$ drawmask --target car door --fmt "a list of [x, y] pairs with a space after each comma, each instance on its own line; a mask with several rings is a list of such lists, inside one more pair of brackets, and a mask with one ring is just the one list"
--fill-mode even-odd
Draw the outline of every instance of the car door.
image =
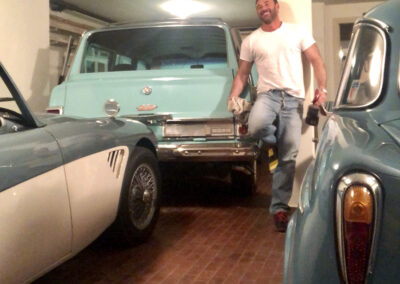
[[[42, 272], [46, 271], [68, 255], [71, 250], [71, 220], [69, 202], [62, 158], [58, 145], [53, 137], [42, 127], [35, 126], [33, 122], [29, 123], [23, 119], [27, 117], [20, 105], [25, 102], [13, 96], [4, 83], [0, 81], [0, 228], [0, 283], [22, 283], [27, 282]], [[0, 64], [0, 74], [2, 78], [7, 75]]]

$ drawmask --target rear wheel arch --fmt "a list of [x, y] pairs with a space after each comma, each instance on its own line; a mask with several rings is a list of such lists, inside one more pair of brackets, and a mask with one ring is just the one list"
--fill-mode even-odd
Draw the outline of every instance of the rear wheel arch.
[[152, 142], [148, 139], [147, 138], [143, 138], [139, 140], [136, 145], [140, 147], [146, 148], [149, 149], [157, 158], [157, 153], [156, 148]]

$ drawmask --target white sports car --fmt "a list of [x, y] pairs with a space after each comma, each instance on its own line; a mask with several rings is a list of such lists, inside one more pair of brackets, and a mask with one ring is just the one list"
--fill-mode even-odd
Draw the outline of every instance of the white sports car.
[[[160, 176], [156, 154], [155, 136], [143, 123], [126, 118], [117, 118], [79, 119], [56, 115], [47, 114], [35, 116], [31, 113], [24, 100], [1, 63], [0, 64], [0, 254], [0, 283], [24, 283], [32, 281], [73, 256], [87, 246], [111, 225], [121, 241], [127, 244], [132, 244], [143, 241], [149, 236], [156, 222], [159, 213], [160, 187]], [[111, 112], [116, 105], [111, 102], [105, 107]]]

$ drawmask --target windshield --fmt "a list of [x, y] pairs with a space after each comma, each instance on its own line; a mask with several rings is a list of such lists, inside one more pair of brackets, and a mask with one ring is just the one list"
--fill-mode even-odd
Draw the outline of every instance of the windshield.
[[371, 104], [377, 100], [380, 94], [382, 88], [385, 56], [385, 38], [383, 32], [373, 25], [363, 24], [356, 29], [353, 37], [348, 57], [344, 69], [337, 99], [336, 105], [347, 107], [364, 107]]
[[207, 27], [186, 26], [182, 27], [158, 27], [114, 30], [97, 32], [89, 36], [85, 50], [80, 73], [142, 70], [165, 69], [204, 69], [227, 68], [227, 57], [225, 33], [223, 29], [218, 27]]

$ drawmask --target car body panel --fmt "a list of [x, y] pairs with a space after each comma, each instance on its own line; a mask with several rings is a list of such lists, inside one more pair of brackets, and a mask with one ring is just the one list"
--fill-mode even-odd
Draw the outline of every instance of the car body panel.
[[[284, 268], [284, 283], [347, 283], [345, 269], [342, 265], [340, 242], [344, 237], [337, 222], [342, 222], [338, 213], [342, 208], [338, 193], [339, 181], [344, 177], [357, 173], [373, 177], [379, 184], [379, 190], [373, 193], [374, 201], [374, 221], [369, 257], [366, 268], [365, 283], [392, 283], [400, 277], [400, 244], [397, 239], [400, 234], [400, 211], [398, 205], [400, 201], [400, 169], [399, 165], [400, 157], [400, 109], [399, 82], [400, 21], [398, 17], [400, 10], [400, 1], [388, 1], [372, 10], [356, 23], [355, 29], [364, 25], [372, 25], [384, 33], [387, 44], [383, 85], [376, 101], [365, 107], [340, 107], [337, 100], [334, 111], [325, 124], [318, 147], [315, 161], [311, 164], [303, 181], [300, 194], [299, 208], [290, 219], [286, 238]], [[358, 62], [350, 61], [354, 67]]]
[[[150, 129], [141, 122], [127, 118], [119, 118], [79, 119], [72, 117], [44, 114], [35, 115], [31, 113], [24, 100], [1, 63], [0, 64], [1, 86], [0, 100], [0, 224], [2, 228], [0, 235], [0, 283], [29, 283], [51, 269], [75, 255], [101, 234], [116, 218], [118, 211], [128, 162], [137, 146], [145, 147], [156, 155], [156, 138]], [[11, 101], [19, 110], [8, 109]]]
[[116, 218], [118, 209], [122, 184], [129, 154], [129, 148], [125, 146], [120, 146], [96, 153], [76, 160], [65, 165], [65, 175], [68, 182], [68, 187], [69, 199], [71, 206], [71, 215], [73, 226], [73, 232], [72, 251], [75, 253], [81, 250], [89, 243], [99, 236]]
[[[346, 173], [357, 171], [364, 172], [372, 172], [379, 177], [382, 184], [395, 188], [400, 185], [400, 171], [398, 164], [400, 157], [400, 150], [398, 146], [385, 132], [382, 128], [372, 122], [368, 115], [364, 115], [365, 121], [361, 120], [359, 115], [354, 119], [341, 112], [340, 116], [335, 114], [327, 122], [324, 128], [315, 162], [307, 172], [301, 190], [302, 208], [295, 213], [287, 234], [287, 240], [285, 262], [287, 269], [284, 277], [292, 277], [286, 279], [284, 283], [316, 283], [322, 279], [327, 282], [326, 276], [329, 275], [329, 283], [337, 283], [340, 278], [337, 256], [334, 217], [332, 213], [335, 209], [334, 201], [336, 197], [335, 188], [338, 179]], [[391, 262], [400, 264], [400, 256], [399, 246], [394, 244], [396, 234], [395, 229], [400, 235], [400, 227], [397, 220], [400, 220], [400, 212], [389, 208], [396, 208], [395, 202], [400, 199], [400, 194], [395, 190], [384, 191], [385, 201], [382, 217], [381, 231], [379, 237], [379, 244], [391, 244], [386, 247], [378, 246], [374, 275], [385, 278], [386, 264], [379, 264], [380, 254], [387, 255], [392, 255]], [[387, 226], [386, 221], [393, 223]], [[396, 225], [391, 220], [396, 220]]]
[[400, 144], [400, 119], [395, 120], [391, 121], [381, 124], [382, 128], [387, 131], [388, 134], [399, 144]]
[[144, 124], [132, 119], [124, 118], [115, 119], [111, 118], [81, 119], [55, 115], [38, 115], [38, 118], [47, 123], [46, 130], [51, 133], [60, 146], [65, 164], [88, 155], [118, 146], [125, 145], [133, 147], [142, 139], [149, 141], [149, 143], [156, 145], [156, 140], [151, 130]]
[[60, 166], [2, 191], [0, 195], [0, 221], [2, 228], [0, 235], [0, 283], [24, 283], [39, 272], [44, 270], [59, 260], [71, 254], [72, 227], [67, 187], [64, 172], [64, 168]]
[[[62, 165], [63, 160], [56, 142], [52, 136], [42, 128], [35, 128], [20, 132], [11, 133], [5, 138], [3, 134], [0, 138], [0, 192], [8, 188], [16, 185], [22, 182], [49, 171]], [[10, 151], [9, 144], [14, 146], [12, 151]], [[30, 144], [26, 142], [30, 140]]]
[[[209, 118], [232, 117], [232, 113], [227, 110], [226, 103], [233, 80], [232, 69], [215, 69], [161, 70], [124, 72], [113, 72], [101, 73], [101, 81], [98, 73], [81, 74], [74, 79], [69, 81], [67, 88], [68, 95], [65, 100], [64, 107], [64, 112], [69, 115], [76, 115], [84, 117], [100, 117], [103, 113], [103, 105], [106, 100], [113, 99], [119, 103], [121, 108], [119, 115], [129, 115], [161, 113], [170, 113], [174, 118], [191, 117], [205, 117]], [[156, 105], [155, 110], [141, 111], [137, 109], [143, 105]], [[152, 91], [148, 96], [142, 92], [145, 87], [151, 87]], [[221, 97], [221, 93], [226, 94]]]

